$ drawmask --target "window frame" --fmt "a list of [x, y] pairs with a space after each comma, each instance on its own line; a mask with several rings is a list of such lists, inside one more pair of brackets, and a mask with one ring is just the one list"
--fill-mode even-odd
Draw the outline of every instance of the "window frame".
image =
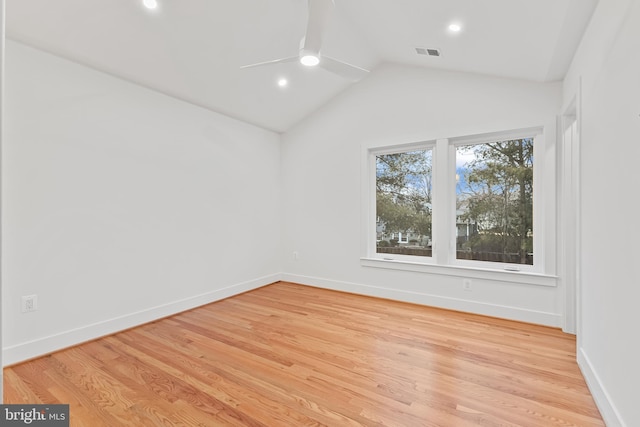
[[[554, 263], [547, 262], [555, 257], [555, 238], [550, 218], [555, 221], [555, 156], [553, 148], [553, 140], [543, 126], [466, 136], [460, 136], [397, 144], [363, 144], [363, 240], [361, 264], [365, 266], [468, 276], [470, 272], [487, 272], [491, 278], [499, 277], [502, 281], [506, 277], [527, 276], [555, 278]], [[529, 265], [471, 260], [460, 260], [456, 258], [456, 199], [455, 192], [456, 148], [460, 146], [471, 145], [522, 138], [534, 138], [533, 212], [534, 234], [533, 239], [534, 265]], [[432, 257], [376, 253], [376, 156], [415, 150], [432, 148]], [[555, 280], [534, 280], [535, 284], [555, 286]]]
[[[376, 229], [377, 223], [376, 194], [376, 157], [379, 155], [391, 154], [421, 150], [432, 150], [432, 159], [435, 158], [435, 141], [422, 141], [418, 142], [398, 145], [386, 145], [379, 147], [372, 147], [366, 148], [366, 165], [368, 190], [366, 196], [367, 197], [368, 211], [366, 225], [366, 254], [365, 258], [371, 258], [389, 261], [415, 262], [418, 257], [420, 263], [433, 264], [434, 254], [430, 257], [422, 257], [407, 255], [377, 253], [376, 246], [377, 240]], [[432, 179], [436, 178], [435, 177], [434, 165], [432, 163]], [[369, 227], [371, 217], [374, 219], [373, 228]], [[432, 229], [433, 227], [433, 217], [432, 219]]]

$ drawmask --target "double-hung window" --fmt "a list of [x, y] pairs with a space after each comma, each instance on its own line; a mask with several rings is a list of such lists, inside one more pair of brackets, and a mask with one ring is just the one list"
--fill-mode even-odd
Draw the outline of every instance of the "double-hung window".
[[545, 164], [545, 146], [542, 128], [533, 128], [466, 137], [456, 137], [401, 145], [369, 146], [365, 148], [366, 251], [364, 259], [452, 267], [546, 273], [544, 263], [555, 243], [545, 224], [545, 211], [554, 208], [555, 183], [541, 179], [545, 172], [553, 171], [553, 164]]

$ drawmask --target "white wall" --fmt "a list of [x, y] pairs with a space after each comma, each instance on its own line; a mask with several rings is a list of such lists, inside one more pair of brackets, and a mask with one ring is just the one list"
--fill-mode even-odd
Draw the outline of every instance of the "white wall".
[[[4, 0], [0, 0], [0, 153], [1, 151], [4, 126], [3, 121], [4, 77], [4, 48], [5, 32], [4, 28], [5, 22], [4, 18], [5, 14], [5, 4]], [[3, 323], [2, 307], [1, 306], [2, 298], [0, 298], [0, 346], [2, 345], [3, 339], [2, 329]], [[4, 402], [3, 397], [3, 378], [0, 378], [0, 402]], [[0, 350], [0, 367], [4, 366], [3, 361], [2, 353]], [[0, 246], [0, 273], [2, 270], [2, 261], [1, 259], [2, 249]], [[0, 184], [2, 180], [1, 173], [3, 172], [0, 164]], [[2, 218], [2, 208], [0, 205], [0, 223]], [[0, 276], [0, 292], [2, 288], [2, 279]], [[0, 189], [0, 199], [2, 194]], [[2, 234], [0, 229], [0, 238]]]
[[[474, 280], [473, 292], [463, 292], [461, 277], [373, 268], [361, 265], [361, 170], [362, 143], [404, 143], [545, 125], [553, 132], [561, 101], [561, 85], [533, 83], [468, 74], [385, 65], [283, 136], [282, 160], [284, 236], [283, 246], [284, 278], [302, 283], [379, 296], [559, 326], [562, 315], [558, 288], [489, 280]], [[550, 171], [552, 188], [554, 170]], [[553, 141], [549, 141], [550, 150], [554, 149]]]
[[[3, 142], [3, 299], [5, 364], [9, 364], [275, 281], [280, 271], [279, 167], [280, 136], [185, 103], [8, 40], [6, 54], [5, 138]], [[39, 310], [24, 314], [20, 312], [21, 295], [38, 294]]]
[[582, 278], [581, 308], [578, 356], [581, 367], [608, 426], [640, 426], [640, 407], [638, 403], [640, 376], [640, 342], [639, 338], [640, 314], [638, 303], [640, 296], [640, 282], [637, 265], [639, 235], [637, 226], [638, 186], [638, 160], [640, 156], [640, 31], [640, 0], [609, 0], [600, 2], [565, 81], [565, 102], [569, 103], [577, 91], [578, 82], [582, 79], [581, 110], [581, 165], [582, 265], [580, 273]]

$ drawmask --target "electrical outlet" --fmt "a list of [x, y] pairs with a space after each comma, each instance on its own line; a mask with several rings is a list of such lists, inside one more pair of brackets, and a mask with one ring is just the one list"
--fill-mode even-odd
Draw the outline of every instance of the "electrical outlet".
[[22, 296], [22, 299], [21, 310], [23, 313], [36, 311], [38, 307], [38, 296], [36, 295], [30, 295], [28, 296]]
[[471, 279], [463, 279], [463, 290], [467, 291], [471, 291]]

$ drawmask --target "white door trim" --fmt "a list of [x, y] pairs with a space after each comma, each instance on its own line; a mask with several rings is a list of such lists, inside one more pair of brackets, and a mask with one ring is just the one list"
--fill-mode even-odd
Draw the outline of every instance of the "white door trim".
[[581, 246], [580, 242], [581, 230], [580, 171], [580, 131], [581, 123], [580, 100], [580, 87], [577, 88], [576, 94], [568, 105], [563, 109], [560, 117], [558, 155], [558, 224], [559, 228], [558, 241], [558, 262], [559, 282], [562, 292], [563, 331], [574, 334], [580, 337], [581, 315], [580, 293], [581, 285]]

